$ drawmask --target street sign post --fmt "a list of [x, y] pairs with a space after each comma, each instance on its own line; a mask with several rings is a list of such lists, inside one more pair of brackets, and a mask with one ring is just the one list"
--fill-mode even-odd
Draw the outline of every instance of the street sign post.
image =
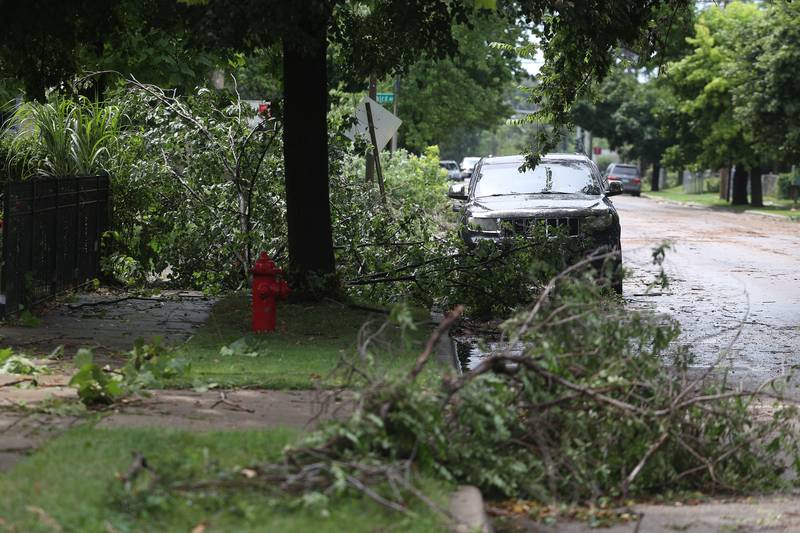
[[385, 203], [385, 194], [379, 155], [380, 152], [395, 134], [402, 121], [371, 98], [365, 96], [357, 107], [355, 114], [356, 122], [350, 130], [344, 134], [352, 140], [362, 138], [371, 143], [373, 148], [371, 162], [368, 157], [368, 173], [374, 166], [377, 171], [379, 185], [382, 197]]

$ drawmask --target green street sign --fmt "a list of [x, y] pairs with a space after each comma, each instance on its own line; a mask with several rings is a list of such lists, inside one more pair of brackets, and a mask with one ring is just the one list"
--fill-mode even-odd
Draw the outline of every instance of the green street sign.
[[376, 98], [377, 102], [383, 104], [389, 103], [393, 103], [395, 97], [394, 93], [377, 93]]

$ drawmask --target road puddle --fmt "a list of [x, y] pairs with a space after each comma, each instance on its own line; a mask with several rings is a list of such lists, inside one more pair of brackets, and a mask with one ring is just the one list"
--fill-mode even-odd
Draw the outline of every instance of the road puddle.
[[447, 339], [450, 345], [449, 350], [449, 354], [445, 356], [456, 369], [461, 372], [468, 372], [476, 367], [487, 358], [497, 354], [522, 355], [523, 351], [522, 346], [518, 345], [510, 347], [508, 342], [497, 339], [489, 339], [474, 335], [456, 335]]

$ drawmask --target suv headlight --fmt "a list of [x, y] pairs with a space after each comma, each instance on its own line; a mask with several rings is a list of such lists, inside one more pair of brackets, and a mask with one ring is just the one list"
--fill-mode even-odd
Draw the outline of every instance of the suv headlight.
[[484, 233], [500, 233], [499, 220], [495, 218], [488, 218], [468, 217], [467, 222], [467, 226], [470, 231]]
[[599, 215], [595, 215], [584, 218], [583, 225], [584, 229], [588, 232], [595, 232], [602, 231], [609, 228], [613, 222], [613, 214], [609, 212]]

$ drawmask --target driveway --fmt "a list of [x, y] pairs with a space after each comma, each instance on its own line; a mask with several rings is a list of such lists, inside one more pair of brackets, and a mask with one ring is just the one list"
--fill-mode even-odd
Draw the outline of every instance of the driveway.
[[[624, 290], [625, 298], [634, 306], [651, 307], [678, 320], [682, 329], [681, 342], [694, 346], [698, 366], [707, 366], [723, 353], [723, 360], [732, 367], [734, 379], [753, 382], [783, 374], [793, 365], [800, 365], [800, 223], [752, 214], [739, 214], [627, 196], [613, 198], [621, 216], [623, 257], [626, 265], [633, 273]], [[665, 264], [671, 283], [667, 290], [652, 289], [648, 295], [646, 288], [655, 271], [650, 262], [652, 247], [665, 240], [671, 241], [675, 248], [667, 254]]]

